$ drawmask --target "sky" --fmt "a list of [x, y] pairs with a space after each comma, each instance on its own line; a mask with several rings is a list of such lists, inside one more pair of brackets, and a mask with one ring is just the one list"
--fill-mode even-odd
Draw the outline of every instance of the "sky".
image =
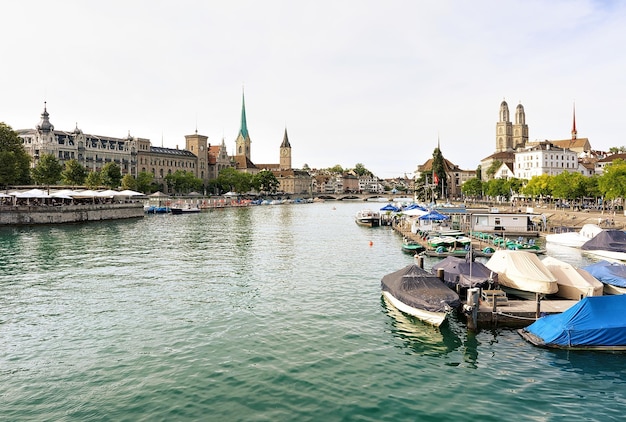
[[214, 145], [224, 141], [231, 155], [240, 126], [244, 92], [253, 163], [277, 163], [285, 128], [292, 148], [292, 167], [326, 168], [338, 165], [351, 169], [359, 162], [382, 179], [410, 175], [431, 156], [438, 143], [445, 158], [464, 169], [475, 170], [482, 159], [495, 152], [495, 131], [501, 101], [506, 100], [513, 121], [517, 104], [524, 105], [530, 140], [570, 139], [574, 109], [579, 138], [588, 138], [594, 150], [626, 145], [623, 135], [626, 91], [626, 2], [591, 0], [518, 1], [320, 0], [306, 2], [273, 0], [253, 1], [70, 0], [21, 0], [1, 3], [0, 120], [15, 129], [35, 128], [46, 103], [54, 129], [72, 131], [77, 125], [84, 133], [124, 138], [128, 135], [150, 139], [153, 145], [184, 149], [185, 135], [199, 131]]

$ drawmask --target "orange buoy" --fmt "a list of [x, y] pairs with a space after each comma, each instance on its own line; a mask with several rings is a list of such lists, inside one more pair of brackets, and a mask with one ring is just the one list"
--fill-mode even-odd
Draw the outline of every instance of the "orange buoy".
[[370, 247], [373, 246], [373, 242], [371, 241], [369, 241], [369, 245]]

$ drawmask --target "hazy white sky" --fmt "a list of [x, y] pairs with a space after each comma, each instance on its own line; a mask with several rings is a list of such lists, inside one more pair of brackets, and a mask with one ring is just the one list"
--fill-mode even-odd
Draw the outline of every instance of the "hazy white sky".
[[285, 126], [292, 146], [293, 167], [323, 167], [364, 165], [382, 178], [412, 174], [418, 165], [430, 158], [439, 138], [443, 156], [465, 169], [473, 169], [495, 149], [495, 129], [501, 100], [506, 99], [513, 119], [517, 103], [523, 103], [531, 140], [570, 138], [574, 102], [579, 137], [588, 137], [595, 150], [625, 145], [623, 134], [626, 94], [626, 2], [606, 0], [494, 1], [373, 1], [367, 0], [317, 1], [132, 1], [40, 1], [23, 0], [1, 2], [0, 119], [15, 129], [35, 128], [46, 100], [55, 129], [72, 131], [76, 124], [86, 133], [122, 137], [128, 134], [150, 139], [155, 146], [184, 147], [184, 136], [197, 130], [216, 145], [224, 138], [231, 155], [240, 125], [242, 86], [245, 90], [247, 121], [252, 143], [252, 162], [277, 163]]

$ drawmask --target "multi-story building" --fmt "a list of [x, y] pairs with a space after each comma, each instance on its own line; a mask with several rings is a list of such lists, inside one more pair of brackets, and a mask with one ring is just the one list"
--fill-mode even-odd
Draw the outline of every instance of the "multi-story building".
[[579, 163], [577, 153], [568, 149], [554, 146], [550, 141], [544, 141], [515, 153], [515, 159], [514, 170], [516, 178], [529, 180], [534, 176], [539, 176], [545, 174], [555, 176], [565, 171], [572, 172], [578, 172]]

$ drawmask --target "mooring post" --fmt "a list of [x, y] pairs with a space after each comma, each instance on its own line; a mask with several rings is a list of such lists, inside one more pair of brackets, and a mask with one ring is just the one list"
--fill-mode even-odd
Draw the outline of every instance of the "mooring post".
[[423, 260], [424, 262], [423, 256], [419, 255], [415, 255], [415, 257], [414, 258], [417, 263], [418, 266], [423, 269]]
[[438, 278], [442, 281], [444, 281], [444, 269], [442, 268], [438, 268], [436, 274]]
[[540, 309], [540, 307], [541, 297], [539, 293], [536, 293], [536, 319], [539, 319], [541, 314]]
[[469, 310], [468, 321], [468, 328], [472, 331], [477, 331], [478, 328], [477, 319], [479, 304], [479, 296], [480, 288], [471, 288], [467, 290], [467, 310]]

